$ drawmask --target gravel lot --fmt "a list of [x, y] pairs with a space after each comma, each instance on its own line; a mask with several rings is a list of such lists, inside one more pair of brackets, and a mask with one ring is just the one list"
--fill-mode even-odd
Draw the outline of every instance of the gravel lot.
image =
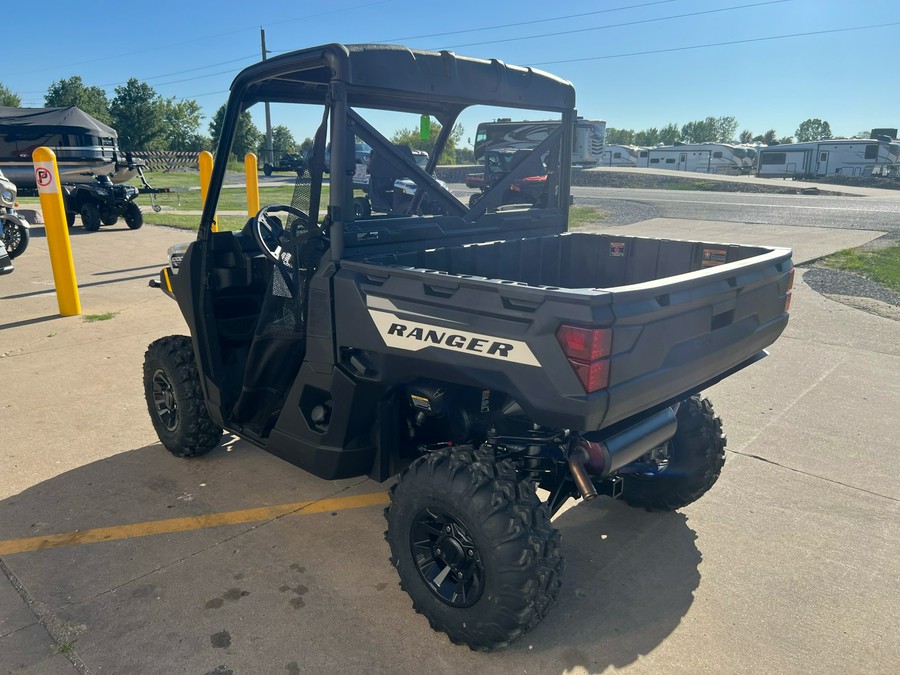
[[[658, 209], [651, 205], [628, 200], [610, 199], [606, 200], [597, 200], [599, 204], [593, 202], [590, 206], [596, 206], [604, 215], [603, 219], [597, 222], [596, 228], [623, 226], [657, 217], [659, 216]], [[579, 205], [578, 199], [575, 197], [575, 206]]]
[[854, 273], [822, 267], [813, 267], [805, 273], [804, 280], [811, 288], [822, 294], [832, 296], [846, 296], [860, 298], [868, 298], [900, 308], [900, 295], [876, 283]]

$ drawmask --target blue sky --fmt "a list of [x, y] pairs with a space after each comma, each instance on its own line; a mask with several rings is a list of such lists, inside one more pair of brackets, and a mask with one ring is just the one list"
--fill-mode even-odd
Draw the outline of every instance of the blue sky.
[[[273, 0], [244, 3], [158, 0], [146, 3], [98, 2], [91, 5], [53, 0], [33, 5], [34, 11], [18, 10], [12, 27], [19, 39], [10, 42], [0, 82], [21, 96], [24, 106], [40, 107], [49, 84], [79, 74], [88, 85], [102, 86], [112, 99], [114, 88], [132, 76], [145, 81], [165, 97], [196, 98], [209, 118], [225, 100], [227, 89], [236, 71], [260, 59], [260, 25], [266, 30], [267, 48], [277, 53], [328, 42], [388, 42], [426, 49], [451, 48], [459, 54], [498, 59], [517, 65], [533, 65], [574, 82], [580, 115], [607, 120], [608, 126], [638, 129], [733, 114], [742, 129], [760, 134], [773, 127], [779, 136], [792, 135], [801, 121], [815, 116], [829, 122], [834, 134], [850, 136], [873, 127], [900, 127], [900, 89], [897, 85], [896, 47], [900, 42], [900, 1], [890, 0], [595, 0], [489, 2], [465, 0], [441, 3], [394, 0], [332, 0], [326, 3]], [[467, 137], [474, 136], [474, 124], [464, 119]], [[297, 129], [298, 140], [309, 134]]]

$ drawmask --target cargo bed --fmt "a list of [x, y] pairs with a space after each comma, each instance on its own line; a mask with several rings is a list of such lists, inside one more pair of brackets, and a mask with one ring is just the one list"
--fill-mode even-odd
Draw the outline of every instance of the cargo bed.
[[[792, 263], [790, 249], [577, 232], [372, 256], [343, 261], [334, 283], [337, 300], [346, 310], [336, 316], [338, 349], [362, 349], [374, 364], [372, 376], [388, 384], [423, 376], [516, 393], [518, 402], [538, 424], [593, 431], [694, 392], [758, 358], [784, 329]], [[561, 351], [555, 334], [561, 324], [613, 329], [608, 387], [587, 394]], [[537, 363], [489, 358], [436, 343], [438, 333], [431, 333], [432, 341], [403, 340], [388, 331], [397, 323], [421, 329], [424, 336], [437, 329], [524, 343]], [[365, 310], [373, 319], [372, 323], [358, 321]]]

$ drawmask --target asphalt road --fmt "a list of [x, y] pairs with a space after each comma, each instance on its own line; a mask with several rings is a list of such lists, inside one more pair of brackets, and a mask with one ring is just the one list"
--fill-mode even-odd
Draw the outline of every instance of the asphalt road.
[[[792, 226], [891, 231], [900, 230], [900, 192], [883, 197], [832, 196], [812, 195], [785, 195], [758, 193], [734, 193], [586, 187], [576, 187], [572, 189], [576, 204], [595, 206], [602, 210], [623, 201], [653, 210], [651, 217], [659, 217], [727, 222], [774, 224], [787, 224]], [[641, 220], [648, 216], [641, 212]]]

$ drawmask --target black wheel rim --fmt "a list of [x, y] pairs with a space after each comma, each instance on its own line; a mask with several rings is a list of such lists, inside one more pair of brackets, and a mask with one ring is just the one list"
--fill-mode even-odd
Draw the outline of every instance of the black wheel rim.
[[4, 244], [11, 257], [16, 252], [21, 241], [21, 234], [18, 227], [10, 223], [9, 223], [3, 227], [3, 233]]
[[468, 607], [474, 605], [481, 596], [485, 583], [485, 570], [478, 550], [469, 532], [460, 521], [439, 509], [432, 508], [421, 511], [414, 520], [411, 529], [411, 552], [419, 574], [428, 587], [440, 600], [453, 607]]
[[174, 392], [171, 381], [162, 369], [157, 369], [154, 373], [152, 379], [152, 397], [156, 412], [160, 420], [169, 431], [174, 431], [178, 424], [178, 411]]

